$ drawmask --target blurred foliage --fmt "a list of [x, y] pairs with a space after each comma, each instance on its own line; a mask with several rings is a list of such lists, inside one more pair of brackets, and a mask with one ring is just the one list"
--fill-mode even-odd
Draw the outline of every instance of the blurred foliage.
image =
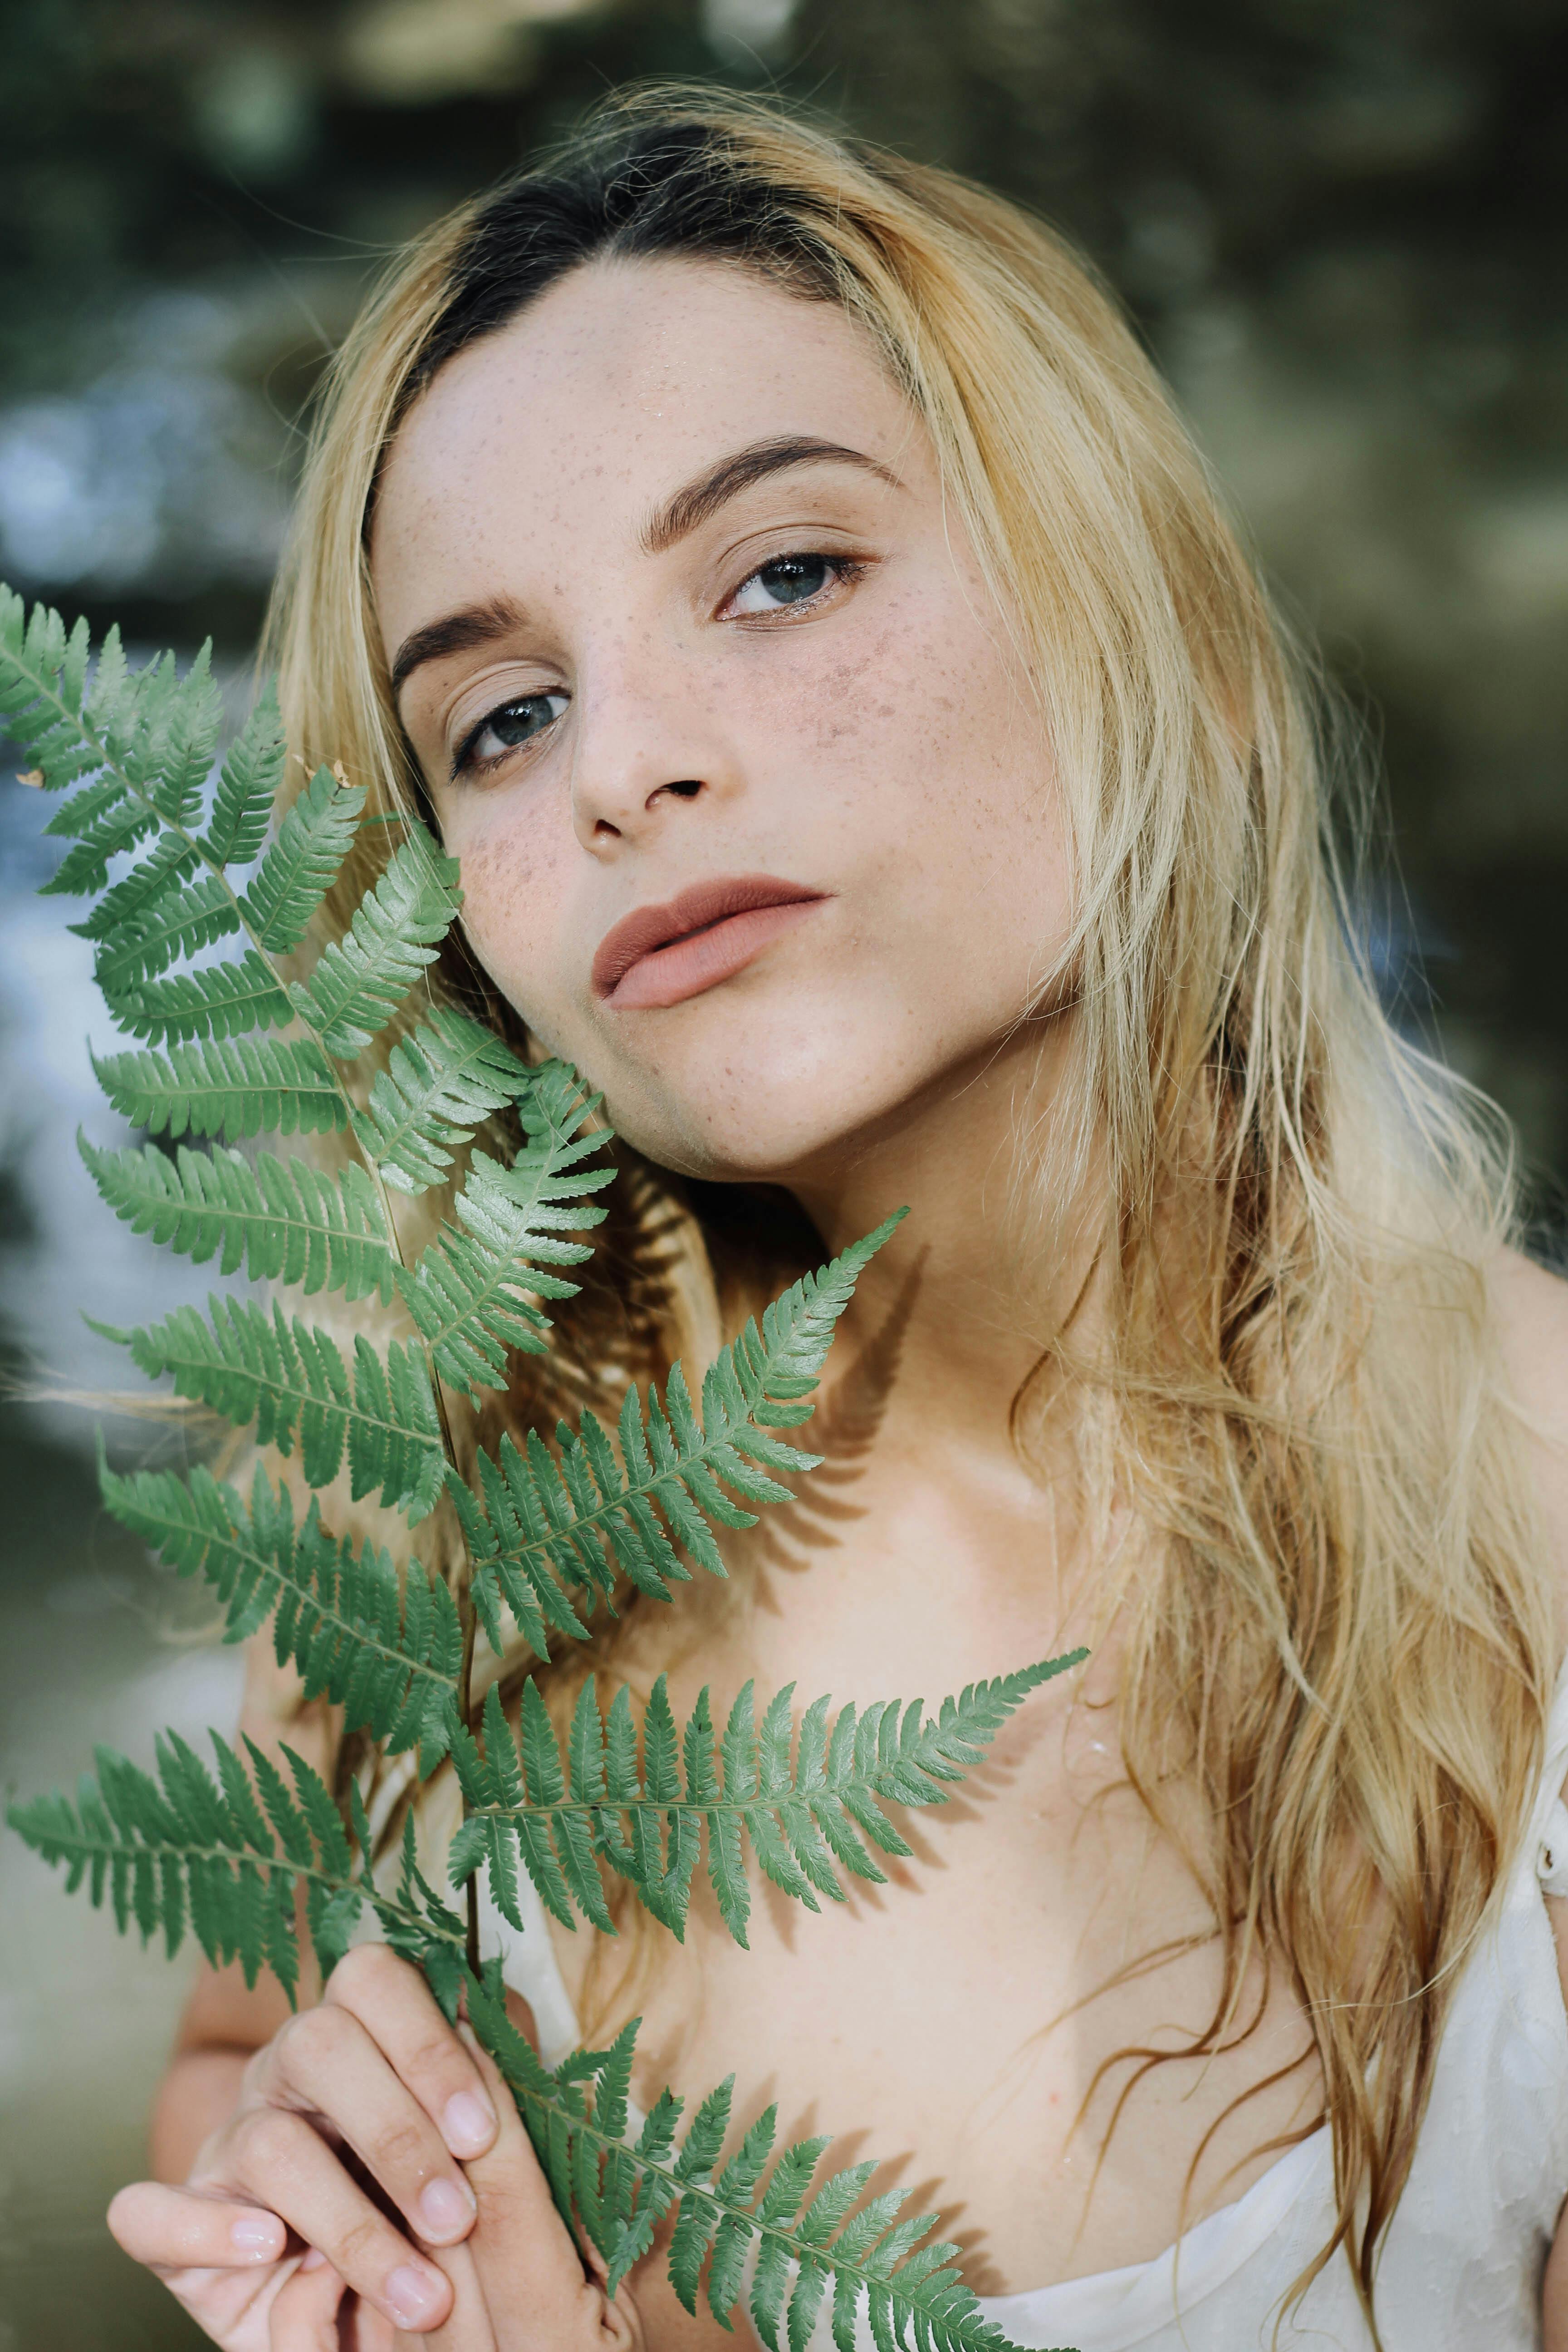
[[6, 0], [0, 16], [0, 166], [10, 232], [0, 252], [0, 566], [22, 585], [128, 614], [145, 635], [189, 643], [210, 628], [233, 656], [251, 640], [285, 513], [300, 415], [321, 362], [385, 251], [440, 210], [563, 131], [610, 84], [642, 75], [702, 76], [795, 93], [860, 131], [984, 179], [1040, 210], [1080, 240], [1131, 303], [1286, 598], [1385, 738], [1395, 831], [1415, 913], [1393, 896], [1375, 922], [1391, 983], [1421, 1009], [1417, 963], [1429, 974], [1445, 1049], [1504, 1097], [1543, 1173], [1568, 1174], [1568, 988], [1554, 945], [1568, 878], [1568, 317], [1561, 266], [1568, 151], [1568, 10], [1560, 0]]

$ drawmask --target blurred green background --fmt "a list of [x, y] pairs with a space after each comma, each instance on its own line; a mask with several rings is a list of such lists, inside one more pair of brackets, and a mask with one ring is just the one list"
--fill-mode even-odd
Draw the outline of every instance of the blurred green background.
[[[1388, 988], [1448, 1057], [1503, 1100], [1527, 1153], [1543, 1248], [1556, 1247], [1568, 1137], [1568, 293], [1563, 273], [1568, 154], [1568, 9], [1558, 0], [2, 0], [0, 18], [0, 576], [153, 646], [214, 639], [237, 702], [289, 499], [301, 411], [321, 362], [389, 247], [573, 122], [607, 86], [645, 75], [697, 76], [795, 93], [862, 131], [989, 181], [1066, 227], [1122, 289], [1286, 601], [1384, 743], [1401, 887], [1376, 893], [1367, 916]], [[166, 2352], [196, 2340], [164, 2295], [114, 2252], [100, 2219], [111, 2187], [140, 2168], [141, 2118], [170, 2032], [182, 1970], [135, 1953], [7, 1839], [0, 1859], [0, 2352]], [[203, 1643], [199, 1603], [153, 1573], [96, 1511], [81, 1417], [13, 1402], [0, 1409], [0, 1778], [28, 1789], [72, 1775], [97, 1738], [145, 1756], [154, 1726], [231, 1721], [237, 1662]], [[94, 1019], [84, 947], [31, 892], [47, 872], [37, 805], [0, 772], [0, 1242], [5, 1349], [24, 1373], [110, 1384], [117, 1366], [79, 1330], [78, 1307], [126, 1321], [168, 1300], [172, 1269], [98, 1210], [69, 1146], [78, 1118], [108, 1139], [81, 1042]]]

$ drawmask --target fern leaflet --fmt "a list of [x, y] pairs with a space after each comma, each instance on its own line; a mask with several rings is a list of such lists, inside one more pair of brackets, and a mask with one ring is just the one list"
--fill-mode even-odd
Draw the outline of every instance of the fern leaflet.
[[895, 1229], [901, 1212], [825, 1267], [797, 1282], [719, 1355], [704, 1379], [700, 1423], [678, 1365], [660, 1392], [627, 1391], [614, 1444], [602, 1423], [587, 1411], [576, 1433], [561, 1424], [558, 1462], [531, 1431], [524, 1451], [505, 1435], [495, 1458], [479, 1454], [479, 1497], [454, 1475], [448, 1485], [476, 1569], [472, 1590], [488, 1637], [499, 1652], [503, 1644], [499, 1602], [503, 1600], [535, 1650], [544, 1654], [546, 1620], [571, 1633], [584, 1631], [565, 1588], [574, 1586], [611, 1597], [617, 1569], [649, 1596], [667, 1601], [672, 1581], [690, 1580], [681, 1550], [713, 1575], [726, 1573], [710, 1523], [745, 1528], [756, 1520], [725, 1488], [755, 1504], [788, 1498], [790, 1492], [771, 1473], [809, 1470], [820, 1460], [768, 1433], [804, 1421], [837, 1320], [865, 1265]]
[[[173, 962], [200, 951], [240, 929], [240, 914], [223, 877], [206, 874], [186, 886], [178, 882], [179, 860], [159, 861], [155, 853], [130, 880], [157, 877], [162, 887], [148, 891], [139, 910], [117, 909], [95, 964], [95, 979], [108, 998], [115, 997], [156, 976]], [[86, 936], [97, 933], [86, 924], [73, 927]]]
[[287, 994], [265, 961], [252, 950], [235, 961], [104, 992], [109, 1011], [120, 1027], [139, 1038], [163, 1044], [209, 1037], [222, 1039], [265, 1028], [284, 1026], [295, 1017]]
[[367, 1542], [359, 1550], [323, 1529], [314, 1496], [303, 1526], [297, 1528], [289, 1487], [273, 1488], [258, 1465], [247, 1501], [199, 1465], [187, 1482], [169, 1472], [142, 1472], [121, 1478], [100, 1463], [100, 1488], [110, 1513], [182, 1575], [201, 1575], [225, 1606], [226, 1641], [246, 1639], [271, 1616], [272, 1641], [279, 1662], [298, 1669], [308, 1698], [325, 1696], [343, 1709], [346, 1729], [367, 1728], [394, 1754], [417, 1747], [422, 1775], [448, 1752], [455, 1732], [462, 1636], [457, 1609], [447, 1588], [414, 1561], [403, 1585], [388, 1553]]
[[283, 1132], [332, 1132], [346, 1125], [348, 1113], [342, 1092], [323, 1055], [311, 1041], [260, 1038], [175, 1045], [165, 1055], [144, 1049], [91, 1059], [95, 1074], [114, 1108], [133, 1124], [153, 1134], [218, 1136], [231, 1141], [264, 1130]]
[[575, 1073], [556, 1061], [540, 1068], [518, 1101], [527, 1139], [509, 1169], [479, 1150], [471, 1154], [469, 1177], [456, 1204], [467, 1234], [447, 1225], [411, 1271], [397, 1275], [398, 1288], [441, 1377], [478, 1402], [480, 1390], [506, 1385], [508, 1349], [543, 1353], [548, 1320], [533, 1299], [574, 1296], [577, 1286], [542, 1270], [543, 1265], [576, 1263], [589, 1255], [588, 1246], [559, 1237], [601, 1223], [605, 1212], [583, 1198], [613, 1181], [614, 1168], [581, 1164], [601, 1151], [609, 1139], [602, 1130], [580, 1137], [576, 1132], [600, 1098], [585, 1098]]
[[533, 1682], [525, 1684], [515, 1745], [493, 1685], [486, 1697], [484, 1752], [460, 1733], [454, 1755], [468, 1812], [454, 1841], [447, 1867], [455, 1885], [484, 1863], [498, 1907], [520, 1929], [515, 1872], [519, 1857], [547, 1907], [566, 1926], [575, 1926], [573, 1906], [604, 1932], [613, 1932], [595, 1856], [627, 1881], [652, 1915], [681, 1939], [705, 1829], [707, 1874], [726, 1927], [743, 1948], [751, 1908], [743, 1843], [780, 1890], [816, 1912], [818, 1894], [845, 1899], [836, 1864], [866, 1881], [885, 1880], [866, 1842], [893, 1856], [912, 1851], [881, 1811], [884, 1803], [939, 1804], [1032, 1690], [1083, 1660], [1082, 1651], [968, 1687], [926, 1719], [920, 1700], [844, 1706], [829, 1731], [829, 1698], [816, 1700], [795, 1727], [787, 1686], [755, 1721], [752, 1683], [739, 1694], [718, 1741], [704, 1687], [683, 1732], [678, 1731], [662, 1675], [652, 1690], [642, 1725], [642, 1765], [628, 1694], [623, 1685], [603, 1721], [593, 1683], [584, 1684], [563, 1752]]
[[777, 2110], [770, 2105], [720, 2169], [731, 2123], [732, 2077], [702, 2099], [681, 2139], [682, 2100], [662, 2092], [634, 2143], [627, 2138], [629, 2089], [639, 2021], [632, 2021], [608, 2051], [580, 2051], [549, 2071], [510, 2021], [496, 1990], [468, 1978], [468, 2017], [503, 2073], [563, 2219], [578, 2223], [606, 2263], [611, 2294], [651, 2246], [659, 2221], [677, 2214], [668, 2263], [672, 2285], [693, 2316], [706, 2269], [706, 2301], [726, 2327], [742, 2297], [748, 2258], [755, 2256], [746, 2307], [768, 2352], [803, 2352], [819, 2313], [827, 2307], [837, 2352], [855, 2352], [857, 2317], [863, 2313], [878, 2352], [1009, 2352], [1008, 2338], [983, 2313], [956, 2271], [957, 2245], [930, 2239], [936, 2215], [900, 2217], [907, 2195], [894, 2189], [863, 2202], [877, 2165], [863, 2162], [829, 2175], [809, 2194], [831, 2140], [816, 2137], [776, 2151]]
[[457, 1150], [467, 1144], [482, 1119], [528, 1090], [531, 1073], [494, 1034], [454, 1008], [433, 1006], [425, 1023], [393, 1047], [386, 1067], [375, 1074], [368, 1105], [353, 1118], [355, 1135], [386, 1182], [416, 1196], [442, 1181]]
[[241, 904], [259, 948], [269, 953], [288, 952], [300, 944], [326, 891], [332, 886], [352, 845], [366, 795], [363, 788], [346, 784], [325, 767], [319, 769], [285, 815], [277, 838], [264, 858]]
[[0, 587], [0, 717], [9, 736], [37, 761], [47, 789], [58, 791], [101, 768], [106, 761], [105, 740], [119, 740], [133, 750], [140, 688], [127, 672], [117, 627], [107, 633], [91, 694], [86, 692], [90, 635], [84, 618], [68, 635], [58, 614], [37, 604], [29, 616], [23, 598]]
[[460, 905], [457, 861], [440, 856], [423, 834], [398, 848], [376, 884], [362, 898], [344, 938], [325, 947], [309, 981], [290, 987], [290, 1000], [330, 1055], [351, 1060], [369, 1044], [435, 955]]
[[66, 801], [45, 827], [46, 834], [68, 838], [72, 844], [53, 877], [41, 886], [41, 895], [78, 895], [104, 887], [110, 859], [137, 845], [160, 827], [157, 813], [130, 793], [124, 782], [117, 777], [89, 784]]
[[132, 1227], [202, 1263], [218, 1255], [220, 1272], [226, 1277], [245, 1264], [249, 1278], [282, 1282], [307, 1294], [341, 1290], [350, 1304], [370, 1294], [389, 1304], [396, 1263], [374, 1187], [362, 1169], [350, 1164], [334, 1180], [300, 1159], [283, 1160], [263, 1152], [252, 1163], [237, 1151], [219, 1150], [208, 1156], [182, 1146], [174, 1160], [158, 1148], [102, 1151], [79, 1135], [79, 1149], [104, 1200]]
[[311, 1944], [327, 1971], [346, 1948], [363, 1908], [375, 1913], [389, 1941], [414, 1958], [446, 1949], [435, 1975], [450, 1988], [462, 1963], [463, 1925], [432, 1893], [413, 1865], [411, 1843], [405, 1846], [402, 1884], [389, 1895], [370, 1875], [368, 1832], [359, 1811], [357, 1864], [335, 1803], [318, 1774], [290, 1749], [283, 1749], [293, 1788], [268, 1758], [247, 1739], [249, 1774], [237, 1751], [213, 1732], [217, 1780], [178, 1733], [167, 1732], [157, 1740], [157, 1778], [101, 1747], [96, 1751], [97, 1778], [83, 1776], [76, 1803], [58, 1792], [8, 1808], [9, 1823], [48, 1864], [64, 1864], [70, 1891], [86, 1882], [95, 1908], [107, 1895], [121, 1933], [134, 1926], [145, 1942], [161, 1930], [171, 1957], [191, 1931], [215, 1968], [237, 1960], [251, 1985], [264, 1966], [278, 1977], [293, 2003], [300, 1974], [294, 1899], [302, 1891]]
[[151, 772], [144, 778], [150, 799], [166, 823], [187, 831], [199, 821], [206, 783], [214, 763], [223, 716], [221, 698], [211, 677], [211, 640], [205, 641], [182, 680], [172, 653], [152, 667], [143, 700], [155, 730]]
[[216, 866], [247, 866], [259, 855], [266, 840], [285, 768], [286, 747], [275, 686], [269, 680], [264, 687], [250, 715], [223, 763], [202, 851]]
[[258, 1305], [213, 1295], [206, 1318], [193, 1307], [181, 1307], [159, 1323], [126, 1331], [95, 1321], [91, 1327], [130, 1349], [134, 1361], [150, 1378], [171, 1374], [176, 1393], [202, 1403], [238, 1426], [256, 1422], [258, 1442], [289, 1456], [298, 1444], [302, 1473], [310, 1486], [329, 1485], [347, 1456], [354, 1498], [374, 1492], [415, 1524], [429, 1513], [442, 1490], [447, 1459], [427, 1371], [418, 1352], [394, 1341], [382, 1360], [363, 1333], [356, 1337], [352, 1375], [331, 1334]]

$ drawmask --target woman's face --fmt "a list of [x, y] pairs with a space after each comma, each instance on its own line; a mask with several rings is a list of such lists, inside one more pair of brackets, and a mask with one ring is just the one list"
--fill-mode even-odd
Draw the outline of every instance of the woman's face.
[[1039, 716], [940, 482], [929, 440], [860, 330], [834, 307], [796, 299], [730, 265], [666, 259], [583, 267], [442, 370], [409, 414], [386, 466], [371, 547], [375, 601], [403, 717], [465, 890], [465, 924], [479, 959], [540, 1039], [602, 1086], [616, 1129], [663, 1165], [715, 1179], [819, 1180], [972, 1077], [1015, 1031], [1064, 940], [1070, 912], [1055, 785]]

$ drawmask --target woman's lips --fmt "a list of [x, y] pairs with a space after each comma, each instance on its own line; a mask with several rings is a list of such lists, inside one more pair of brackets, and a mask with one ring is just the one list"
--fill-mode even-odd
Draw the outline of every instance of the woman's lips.
[[721, 878], [694, 886], [666, 904], [640, 908], [611, 928], [595, 954], [591, 975], [595, 992], [621, 1011], [668, 1006], [708, 990], [743, 968], [761, 950], [823, 901], [825, 894], [773, 877], [755, 875]]

